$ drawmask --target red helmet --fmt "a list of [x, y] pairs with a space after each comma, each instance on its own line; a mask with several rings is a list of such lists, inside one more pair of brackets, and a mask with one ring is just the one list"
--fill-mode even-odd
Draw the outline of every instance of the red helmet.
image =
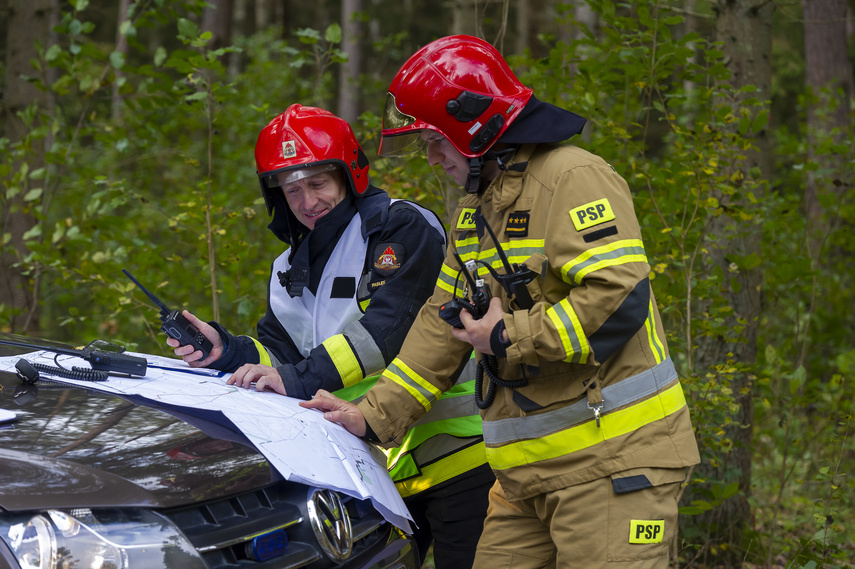
[[369, 163], [348, 122], [323, 109], [293, 103], [282, 113], [274, 118], [260, 133], [255, 148], [257, 171], [269, 213], [272, 213], [273, 204], [268, 192], [281, 186], [277, 175], [287, 171], [294, 171], [291, 178], [295, 180], [339, 167], [345, 172], [349, 187], [356, 196], [363, 194], [369, 186]]
[[409, 58], [393, 79], [387, 95], [379, 154], [383, 156], [395, 156], [411, 152], [421, 144], [419, 130], [426, 129], [435, 131], [446, 137], [460, 153], [469, 158], [482, 156], [515, 119], [531, 97], [533, 90], [520, 83], [504, 59], [494, 47], [485, 41], [472, 36], [458, 35], [438, 39], [426, 45]]

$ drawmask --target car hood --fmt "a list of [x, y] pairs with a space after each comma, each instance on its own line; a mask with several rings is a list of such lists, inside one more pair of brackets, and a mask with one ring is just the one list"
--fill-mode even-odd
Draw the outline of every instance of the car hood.
[[144, 403], [69, 385], [40, 382], [36, 385], [25, 385], [13, 374], [0, 371], [0, 408], [16, 412], [16, 419], [0, 425], [0, 507], [11, 510], [69, 507], [101, 507], [124, 506], [173, 507], [259, 488], [280, 477], [240, 433], [209, 419], [217, 417], [189, 417], [175, 409], [151, 407]]

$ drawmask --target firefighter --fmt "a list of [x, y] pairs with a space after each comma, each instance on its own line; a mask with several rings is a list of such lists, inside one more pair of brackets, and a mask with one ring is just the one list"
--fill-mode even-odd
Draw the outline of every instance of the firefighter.
[[[397, 353], [421, 305], [430, 295], [443, 258], [445, 231], [435, 214], [409, 201], [390, 199], [387, 193], [369, 184], [369, 163], [349, 124], [326, 110], [294, 104], [271, 121], [259, 134], [255, 152], [257, 170], [267, 208], [273, 217], [268, 229], [289, 247], [273, 263], [269, 280], [267, 313], [257, 324], [257, 338], [233, 335], [217, 322], [204, 323], [187, 311], [186, 316], [214, 345], [208, 358], [173, 339], [166, 340], [189, 364], [233, 372], [227, 383], [305, 399], [322, 388], [353, 400], [365, 392]], [[422, 562], [432, 541], [437, 568], [471, 567], [486, 512], [489, 491], [495, 478], [487, 463], [478, 410], [473, 401], [475, 361], [466, 364], [450, 372], [448, 379], [454, 385], [429, 414], [409, 431], [401, 447], [387, 454], [390, 474], [413, 515], [418, 553]]]
[[584, 118], [537, 99], [490, 44], [468, 35], [437, 39], [416, 52], [402, 67], [388, 88], [380, 155], [396, 155], [426, 144], [427, 159], [467, 189], [451, 220], [448, 250], [433, 293], [410, 330], [401, 351], [357, 406], [320, 391], [302, 406], [324, 410], [327, 419], [341, 423], [353, 433], [384, 445], [397, 445], [409, 425], [428, 412], [450, 385], [446, 378], [474, 348], [479, 359], [475, 395], [481, 413], [488, 460], [497, 477], [474, 566], [478, 568], [604, 567], [667, 568], [670, 543], [677, 527], [677, 494], [688, 467], [700, 461], [688, 410], [649, 281], [649, 267], [629, 189], [623, 178], [602, 158], [564, 142], [583, 130]]

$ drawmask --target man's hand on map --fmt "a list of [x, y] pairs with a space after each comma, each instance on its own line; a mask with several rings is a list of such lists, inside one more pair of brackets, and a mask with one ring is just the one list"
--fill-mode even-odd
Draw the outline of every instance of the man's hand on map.
[[245, 364], [236, 370], [226, 383], [230, 385], [235, 385], [239, 387], [250, 388], [254, 382], [257, 391], [263, 391], [269, 389], [282, 395], [287, 395], [282, 379], [277, 369], [263, 364]]
[[365, 435], [367, 430], [365, 419], [358, 407], [352, 403], [339, 398], [326, 391], [321, 389], [315, 394], [311, 400], [298, 402], [301, 407], [312, 409], [318, 409], [324, 412], [324, 418], [329, 421], [341, 424], [347, 431], [356, 436], [361, 437]]
[[193, 325], [212, 343], [213, 347], [207, 359], [202, 359], [202, 352], [194, 349], [194, 347], [188, 344], [181, 346], [175, 338], [168, 337], [166, 343], [173, 348], [176, 355], [182, 357], [185, 362], [191, 367], [204, 367], [220, 358], [223, 353], [223, 343], [217, 331], [207, 323], [199, 319], [194, 315], [185, 309], [182, 314]]

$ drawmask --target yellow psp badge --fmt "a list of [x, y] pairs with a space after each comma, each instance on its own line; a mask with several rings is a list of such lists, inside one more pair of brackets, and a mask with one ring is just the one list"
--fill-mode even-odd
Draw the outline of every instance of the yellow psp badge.
[[597, 225], [615, 219], [615, 215], [609, 203], [608, 199], [603, 199], [588, 203], [572, 210], [569, 213], [573, 221], [575, 228], [580, 231]]
[[665, 531], [665, 524], [664, 520], [630, 520], [629, 544], [645, 544], [662, 543]]
[[466, 229], [473, 229], [476, 227], [475, 220], [476, 209], [472, 208], [463, 208], [459, 216], [456, 226], [456, 228], [461, 230]]

